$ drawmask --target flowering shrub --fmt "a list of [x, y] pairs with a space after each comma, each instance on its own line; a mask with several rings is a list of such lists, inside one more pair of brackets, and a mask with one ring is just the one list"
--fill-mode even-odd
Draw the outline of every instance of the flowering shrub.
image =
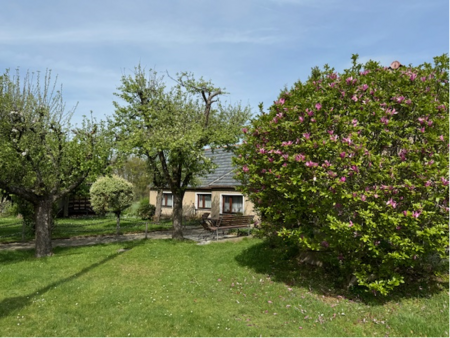
[[385, 294], [404, 281], [405, 273], [423, 266], [425, 260], [433, 256], [448, 257], [448, 157], [449, 135], [448, 112], [449, 105], [448, 56], [435, 57], [434, 66], [427, 63], [418, 67], [401, 67], [394, 70], [370, 61], [364, 65], [358, 64], [356, 54], [353, 58], [353, 67], [338, 75], [326, 65], [323, 70], [314, 69], [310, 78], [304, 83], [298, 82], [289, 91], [283, 92], [267, 113], [262, 112], [245, 131], [247, 137], [237, 151], [235, 162], [238, 168], [236, 176], [243, 183], [242, 192], [247, 194], [261, 214], [263, 232], [295, 240], [301, 251], [321, 251], [345, 273], [370, 290]]

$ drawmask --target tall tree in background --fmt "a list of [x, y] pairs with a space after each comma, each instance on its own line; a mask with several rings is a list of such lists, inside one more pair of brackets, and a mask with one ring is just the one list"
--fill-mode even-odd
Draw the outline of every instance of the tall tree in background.
[[51, 232], [53, 224], [52, 213], [52, 204], [75, 189], [91, 174], [103, 171], [109, 161], [110, 149], [107, 136], [101, 124], [95, 124], [85, 119], [80, 128], [72, 128], [69, 121], [73, 112], [65, 113], [65, 107], [60, 90], [56, 90], [56, 81], [52, 81], [50, 72], [46, 72], [43, 80], [39, 75], [35, 78], [28, 73], [21, 84], [18, 72], [13, 78], [7, 70], [0, 78], [0, 188], [29, 202], [34, 206], [35, 215], [36, 257], [48, 256], [52, 254]]
[[135, 156], [128, 156], [118, 163], [113, 170], [116, 175], [125, 179], [133, 184], [134, 198], [137, 200], [147, 197], [148, 198], [149, 189], [148, 187], [152, 179], [151, 171], [149, 169], [148, 161], [139, 157]]
[[208, 81], [194, 79], [193, 74], [183, 73], [175, 79], [173, 87], [167, 89], [163, 77], [159, 77], [156, 72], [150, 71], [148, 75], [139, 65], [133, 75], [123, 76], [116, 95], [124, 102], [114, 102], [115, 107], [114, 122], [118, 135], [119, 150], [146, 156], [152, 167], [156, 188], [168, 187], [173, 195], [173, 239], [182, 239], [182, 202], [185, 192], [196, 176], [204, 175], [214, 169], [214, 164], [204, 154], [204, 147], [217, 148], [237, 143], [241, 134], [241, 127], [250, 118], [250, 109], [239, 104], [233, 105], [221, 104], [220, 98], [225, 92]]

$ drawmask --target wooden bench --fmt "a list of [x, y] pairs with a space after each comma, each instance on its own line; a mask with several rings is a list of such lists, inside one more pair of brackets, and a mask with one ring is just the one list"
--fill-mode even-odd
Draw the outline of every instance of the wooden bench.
[[233, 215], [224, 215], [217, 218], [208, 218], [208, 215], [202, 217], [202, 225], [205, 230], [215, 233], [216, 239], [217, 241], [219, 231], [223, 231], [233, 229], [240, 229], [245, 228], [249, 229], [249, 233], [251, 230], [250, 226], [253, 220], [254, 216], [252, 215], [241, 216]]

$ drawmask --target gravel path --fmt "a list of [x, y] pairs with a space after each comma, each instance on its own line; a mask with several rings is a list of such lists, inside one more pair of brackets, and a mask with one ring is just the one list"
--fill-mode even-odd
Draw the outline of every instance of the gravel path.
[[[145, 237], [145, 233], [138, 233], [136, 234], [126, 234], [118, 236], [112, 235], [105, 235], [85, 237], [76, 237], [65, 239], [53, 239], [52, 244], [53, 248], [58, 247], [69, 247], [93, 245], [105, 243], [122, 242], [144, 239]], [[185, 238], [196, 241], [200, 245], [208, 244], [212, 239], [211, 235], [207, 233], [201, 228], [194, 228], [192, 229], [185, 229], [183, 232]], [[32, 249], [35, 247], [35, 240], [24, 242], [0, 243], [0, 250], [9, 250]], [[154, 231], [148, 233], [147, 239], [170, 239], [172, 235], [172, 231]], [[219, 236], [219, 241], [239, 240], [245, 237], [238, 237], [234, 235], [227, 235], [225, 236]]]

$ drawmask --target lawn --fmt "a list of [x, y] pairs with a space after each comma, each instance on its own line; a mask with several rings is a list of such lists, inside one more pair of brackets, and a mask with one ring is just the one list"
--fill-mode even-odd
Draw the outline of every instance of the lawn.
[[[32, 251], [0, 251], [0, 336], [256, 336], [449, 336], [448, 305], [449, 301], [448, 280], [431, 285], [412, 284], [386, 299], [360, 292], [347, 293], [334, 289], [333, 282], [322, 269], [315, 269], [280, 258], [264, 241], [245, 237], [242, 241], [198, 245], [191, 241], [177, 242], [170, 240], [147, 240], [125, 243], [72, 248], [54, 248], [55, 256], [35, 260]], [[119, 253], [122, 248], [130, 249]]]
[[[63, 238], [67, 238], [77, 236], [86, 236], [116, 234], [116, 218], [112, 216], [104, 217], [91, 217], [67, 218], [55, 219], [55, 227], [52, 234], [52, 239]], [[144, 221], [136, 217], [122, 217], [120, 222], [121, 226], [121, 232], [125, 233], [144, 232], [147, 224], [149, 231], [164, 230], [168, 230], [172, 228], [172, 224], [171, 220], [163, 220], [157, 224], [150, 222]], [[4, 242], [19, 241], [22, 239], [22, 220], [15, 217], [0, 217], [0, 243]], [[33, 239], [34, 235], [27, 229], [25, 240]]]

